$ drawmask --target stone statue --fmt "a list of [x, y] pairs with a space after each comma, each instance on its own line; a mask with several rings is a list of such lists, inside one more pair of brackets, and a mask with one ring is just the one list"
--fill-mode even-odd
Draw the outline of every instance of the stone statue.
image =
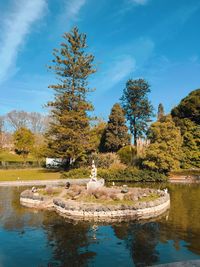
[[92, 162], [92, 168], [90, 177], [90, 181], [87, 184], [87, 190], [95, 190], [103, 187], [105, 182], [104, 179], [99, 179], [98, 181], [97, 176], [97, 169], [95, 165], [94, 160]]
[[90, 177], [90, 181], [95, 181], [96, 183], [97, 179], [97, 169], [95, 165], [94, 160], [92, 162], [92, 168]]

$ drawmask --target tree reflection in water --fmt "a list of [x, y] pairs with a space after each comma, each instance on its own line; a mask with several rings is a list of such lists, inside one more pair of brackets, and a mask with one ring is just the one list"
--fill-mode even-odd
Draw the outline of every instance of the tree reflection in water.
[[151, 222], [147, 223], [136, 223], [124, 224], [124, 227], [120, 226], [113, 226], [116, 235], [120, 238], [124, 239], [126, 245], [129, 250], [135, 266], [149, 266], [158, 261], [159, 255], [158, 251], [156, 249], [156, 245], [158, 244], [159, 240], [159, 224], [155, 222]]
[[48, 245], [52, 247], [54, 263], [56, 261], [58, 264], [58, 266], [88, 266], [88, 260], [91, 260], [96, 254], [88, 249], [90, 242], [90, 238], [89, 234], [90, 228], [90, 224], [82, 222], [74, 223], [67, 221], [52, 211], [51, 213], [44, 217], [43, 226], [47, 234], [48, 241]]
[[[106, 264], [106, 258], [104, 261], [103, 256], [109, 257], [111, 260], [109, 267], [122, 265], [116, 265], [116, 259], [123, 250], [123, 255], [124, 266], [130, 266], [130, 260], [132, 257], [132, 264], [139, 267], [178, 260], [200, 258], [200, 185], [168, 185], [171, 196], [171, 207], [168, 215], [160, 218], [149, 221], [111, 224], [114, 232], [110, 231], [110, 224], [104, 224], [104, 228], [100, 223], [95, 233], [95, 237], [92, 229], [93, 223], [83, 222], [73, 223], [64, 219], [54, 212], [46, 211], [37, 211], [22, 207], [19, 202], [19, 195], [23, 188], [0, 188], [0, 228], [2, 240], [13, 240], [7, 247], [0, 247], [0, 253], [9, 253], [8, 258], [28, 246], [27, 252], [21, 254], [20, 267], [25, 266], [41, 267], [88, 266], [98, 266]], [[38, 246], [42, 247], [40, 257], [36, 257], [34, 253], [38, 253]], [[30, 260], [30, 255], [35, 259], [31, 264], [26, 260]], [[9, 265], [7, 260], [3, 266], [15, 266], [14, 263]], [[20, 239], [15, 234], [16, 232], [25, 238]], [[109, 250], [104, 252], [105, 243]], [[105, 239], [107, 235], [109, 230], [109, 238]], [[98, 255], [102, 255], [100, 260]], [[172, 257], [170, 253], [174, 253]]]
[[124, 240], [131, 254], [133, 261], [136, 266], [142, 266], [151, 265], [158, 262], [162, 262], [161, 256], [158, 248], [159, 244], [166, 244], [166, 250], [169, 241], [173, 241], [174, 249], [177, 251], [181, 249], [181, 242], [185, 241], [187, 249], [195, 254], [200, 256], [200, 184], [192, 184], [190, 185], [168, 185], [171, 197], [171, 205], [169, 213], [157, 219], [152, 220], [152, 222], [141, 223], [129, 223], [113, 226], [115, 233], [119, 238]]

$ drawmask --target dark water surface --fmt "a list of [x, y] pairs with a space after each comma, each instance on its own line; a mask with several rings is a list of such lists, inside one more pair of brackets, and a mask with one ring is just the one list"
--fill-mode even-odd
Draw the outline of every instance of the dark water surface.
[[160, 218], [154, 219], [150, 221], [132, 222], [127, 223], [99, 224], [82, 222], [74, 223], [67, 221], [53, 212], [34, 211], [20, 206], [19, 201], [19, 195], [23, 188], [0, 188], [0, 267], [31, 267], [98, 266], [108, 267], [144, 266], [179, 261], [195, 259], [200, 259], [200, 185], [169, 185], [171, 200], [171, 206], [170, 211]]

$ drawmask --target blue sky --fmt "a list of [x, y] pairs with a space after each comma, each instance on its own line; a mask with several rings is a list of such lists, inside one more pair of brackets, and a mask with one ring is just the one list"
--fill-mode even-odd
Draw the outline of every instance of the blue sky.
[[87, 39], [90, 52], [94, 54], [98, 68], [98, 72], [91, 77], [90, 84], [97, 89], [90, 97], [95, 107], [95, 114], [106, 119], [113, 104], [119, 100], [126, 82], [130, 78], [144, 78], [151, 84], [151, 91], [150, 98], [155, 108], [162, 102], [167, 112], [192, 90], [200, 88], [200, 0], [87, 0], [0, 0], [0, 88], [1, 92], [0, 105], [0, 113], [4, 114], [13, 109], [29, 111], [48, 112], [43, 106], [54, 96], [52, 90], [48, 89], [48, 85], [56, 82], [54, 75], [47, 71], [46, 65], [50, 65], [52, 58], [52, 50], [62, 42], [62, 34], [76, 25], [87, 34]]

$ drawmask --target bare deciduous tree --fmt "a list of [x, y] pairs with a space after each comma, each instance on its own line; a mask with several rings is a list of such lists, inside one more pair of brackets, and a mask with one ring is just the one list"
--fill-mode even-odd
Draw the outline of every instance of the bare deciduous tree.
[[27, 129], [28, 125], [28, 113], [24, 111], [18, 111], [14, 110], [7, 113], [6, 117], [8, 122], [10, 125], [15, 131], [22, 127], [26, 127]]
[[49, 117], [41, 114], [41, 113], [36, 112], [32, 112], [28, 114], [29, 116], [29, 126], [32, 132], [35, 133], [44, 133], [46, 130], [48, 126], [49, 122]]
[[41, 134], [45, 132], [48, 126], [49, 122], [49, 117], [40, 113], [36, 112], [32, 112], [18, 111], [14, 110], [6, 114], [6, 119], [11, 128], [15, 131], [23, 127], [30, 129], [34, 134]]

